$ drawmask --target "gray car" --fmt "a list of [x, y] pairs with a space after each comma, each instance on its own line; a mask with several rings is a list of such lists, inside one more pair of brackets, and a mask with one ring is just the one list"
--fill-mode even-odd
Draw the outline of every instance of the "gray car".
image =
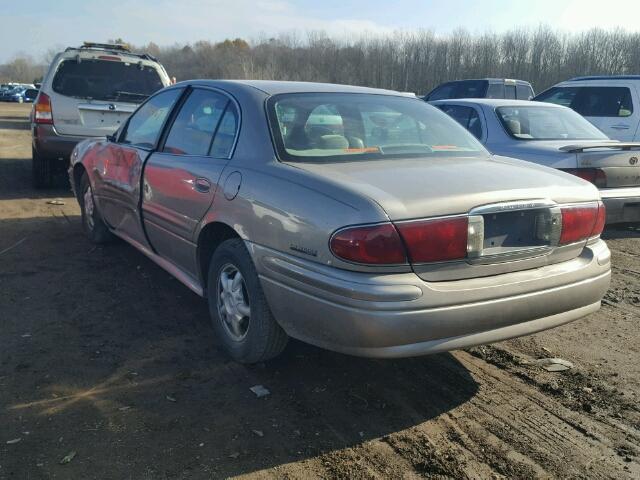
[[208, 301], [214, 327], [228, 353], [239, 362], [255, 362], [279, 355], [290, 337], [344, 353], [376, 357], [412, 356], [466, 347], [524, 335], [570, 322], [597, 310], [610, 281], [610, 252], [599, 236], [604, 224], [604, 211], [596, 187], [570, 174], [518, 160], [492, 157], [477, 140], [451, 118], [421, 100], [385, 90], [325, 84], [259, 81], [201, 81], [181, 82], [154, 95], [135, 112], [113, 137], [85, 140], [74, 149], [69, 175], [82, 211], [84, 229], [93, 242], [104, 242], [114, 235], [127, 241]]
[[431, 102], [436, 106], [449, 114], [478, 138], [491, 153], [520, 159], [564, 170], [591, 182], [598, 187], [607, 212], [606, 224], [640, 223], [640, 143], [624, 142], [609, 139], [606, 135], [580, 115], [567, 107], [547, 103], [509, 100], [475, 99], [461, 99]]

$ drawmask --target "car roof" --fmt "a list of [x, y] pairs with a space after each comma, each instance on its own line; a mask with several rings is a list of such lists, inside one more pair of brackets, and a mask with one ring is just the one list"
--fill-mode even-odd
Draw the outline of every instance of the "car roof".
[[198, 80], [191, 80], [180, 82], [175, 85], [195, 85], [215, 87], [227, 90], [230, 89], [257, 89], [268, 95], [273, 95], [289, 93], [362, 93], [399, 96], [403, 97], [416, 98], [415, 96], [405, 93], [389, 90], [357, 86], [325, 83], [287, 81], [263, 80], [209, 80], [202, 79]]
[[602, 75], [598, 76], [587, 76], [575, 77], [561, 83], [581, 81], [600, 80], [640, 80], [640, 75]]
[[489, 107], [514, 106], [538, 106], [566, 108], [560, 105], [544, 102], [539, 102], [527, 100], [501, 99], [473, 98], [467, 99], [446, 99], [429, 102], [435, 105], [442, 104], [449, 104], [454, 103], [464, 105], [481, 105]]
[[519, 84], [526, 85], [531, 85], [531, 83], [527, 81], [518, 79], [506, 78], [487, 77], [485, 78], [480, 78], [460, 79], [448, 81], [442, 83], [437, 86], [453, 83], [460, 82], [475, 81], [479, 81], [498, 82], [503, 83], [508, 81], [511, 82], [515, 82]]

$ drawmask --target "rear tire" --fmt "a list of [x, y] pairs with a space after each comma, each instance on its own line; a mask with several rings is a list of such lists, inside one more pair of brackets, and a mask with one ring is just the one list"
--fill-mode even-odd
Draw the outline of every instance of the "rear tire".
[[226, 351], [233, 359], [241, 363], [249, 364], [267, 360], [275, 357], [283, 351], [288, 341], [288, 336], [276, 321], [271, 313], [250, 255], [241, 239], [233, 238], [223, 242], [213, 253], [208, 274], [208, 290], [207, 294], [210, 314], [214, 328]]
[[101, 215], [95, 203], [90, 183], [87, 174], [83, 173], [80, 183], [80, 188], [78, 194], [78, 199], [81, 209], [81, 213], [83, 229], [90, 241], [96, 244], [102, 244], [110, 242], [114, 237], [102, 219]]
[[32, 179], [34, 188], [39, 189], [48, 188], [51, 186], [53, 177], [52, 170], [51, 160], [37, 153], [35, 149], [32, 146]]

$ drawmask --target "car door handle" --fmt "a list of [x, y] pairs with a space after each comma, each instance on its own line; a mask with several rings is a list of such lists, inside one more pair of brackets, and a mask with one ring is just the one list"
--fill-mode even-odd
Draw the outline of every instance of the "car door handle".
[[211, 184], [207, 179], [203, 178], [197, 178], [194, 183], [194, 187], [198, 192], [205, 193], [209, 192], [211, 187]]
[[612, 129], [623, 130], [627, 130], [631, 127], [628, 125], [622, 124], [618, 124], [616, 125], [612, 125], [611, 127]]

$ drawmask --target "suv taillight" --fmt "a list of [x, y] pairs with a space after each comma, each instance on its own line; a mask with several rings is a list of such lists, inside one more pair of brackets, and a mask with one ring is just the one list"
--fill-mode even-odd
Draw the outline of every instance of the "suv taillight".
[[607, 181], [606, 177], [606, 173], [601, 169], [595, 168], [577, 168], [575, 169], [561, 169], [561, 170], [571, 174], [579, 177], [593, 184], [598, 187], [605, 187]]
[[590, 238], [599, 236], [603, 230], [606, 218], [605, 206], [601, 201], [596, 204], [586, 205], [569, 206], [561, 208], [562, 220], [562, 229], [559, 244], [562, 245], [583, 241]]
[[52, 111], [50, 97], [46, 94], [41, 91], [34, 107], [34, 120], [36, 124], [53, 124]]

